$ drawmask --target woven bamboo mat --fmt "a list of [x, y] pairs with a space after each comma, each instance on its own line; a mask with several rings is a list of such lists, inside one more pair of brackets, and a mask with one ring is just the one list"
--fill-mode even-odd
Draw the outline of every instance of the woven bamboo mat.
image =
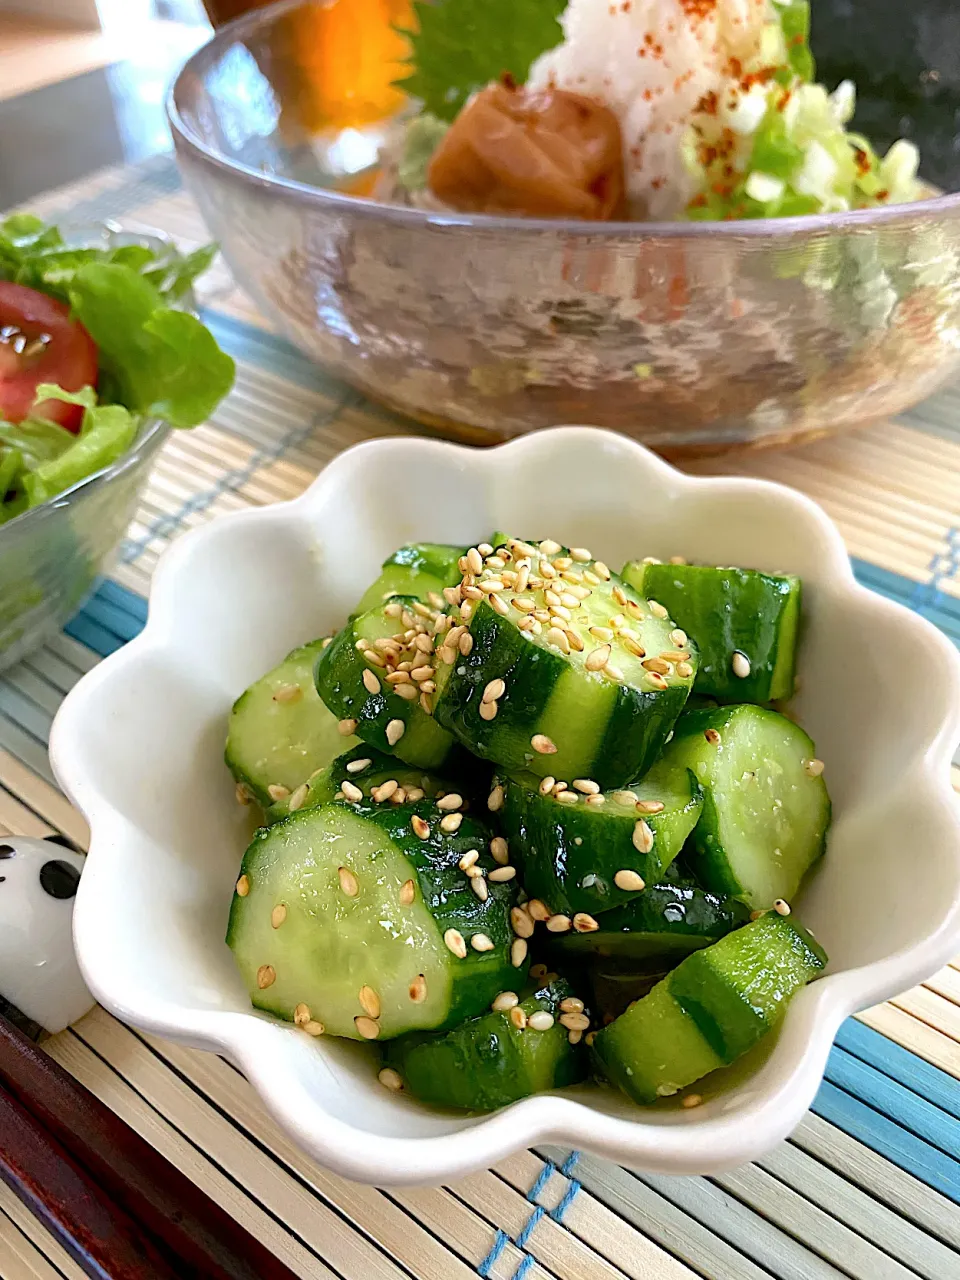
[[[462, 1280], [478, 1274], [500, 1280], [834, 1280], [960, 1280], [960, 960], [927, 983], [843, 1026], [814, 1108], [791, 1139], [761, 1162], [712, 1179], [644, 1176], [569, 1150], [528, 1151], [450, 1187], [390, 1192], [348, 1184], [304, 1158], [274, 1126], [241, 1076], [217, 1057], [180, 1048], [130, 1030], [100, 1010], [46, 1045], [51, 1054], [304, 1277], [359, 1280]], [[63, 834], [85, 847], [86, 825], [57, 789], [46, 758], [47, 734], [59, 701], [84, 671], [135, 635], [144, 623], [150, 577], [159, 554], [179, 533], [228, 511], [296, 496], [336, 452], [361, 440], [416, 430], [319, 372], [271, 330], [221, 272], [206, 288], [205, 318], [239, 363], [237, 389], [208, 425], [173, 437], [160, 456], [113, 575], [60, 637], [0, 679], [0, 833]], [[893, 424], [789, 452], [698, 465], [700, 470], [745, 470], [795, 485], [820, 502], [840, 526], [862, 582], [926, 614], [960, 644], [960, 388], [954, 387]], [[192, 244], [204, 238], [202, 225], [168, 157], [132, 170], [112, 171], [34, 203], [39, 212], [69, 219], [114, 218], [130, 227], [159, 227]], [[44, 1280], [81, 1275], [61, 1249], [0, 1184], [0, 1280]]]

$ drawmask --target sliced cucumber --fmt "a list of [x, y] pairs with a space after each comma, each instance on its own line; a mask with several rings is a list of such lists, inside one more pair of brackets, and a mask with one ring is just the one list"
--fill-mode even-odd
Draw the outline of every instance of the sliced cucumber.
[[701, 655], [694, 688], [696, 693], [711, 696], [725, 703], [762, 702], [792, 697], [801, 594], [800, 578], [787, 575], [771, 575], [752, 570], [695, 565], [631, 562], [623, 568], [623, 578], [641, 593], [662, 603], [681, 627], [696, 639]]
[[778, 899], [792, 899], [809, 867], [822, 855], [832, 807], [811, 740], [797, 725], [774, 711], [752, 706], [738, 706], [684, 715], [664, 756], [664, 765], [692, 770], [704, 792], [703, 809], [693, 833], [690, 867], [699, 882], [716, 893], [737, 895], [755, 909], [767, 909]]
[[364, 613], [381, 605], [390, 597], [399, 596], [415, 597], [442, 610], [445, 606], [442, 595], [444, 588], [455, 585], [462, 578], [458, 563], [466, 548], [440, 544], [419, 543], [407, 545], [398, 549], [383, 564], [381, 573], [364, 595], [357, 607], [356, 614]]
[[[564, 1015], [561, 1003], [573, 997], [573, 988], [560, 979], [522, 999], [517, 1006], [523, 1017], [512, 1010], [492, 1011], [443, 1033], [415, 1033], [393, 1041], [386, 1049], [385, 1062], [398, 1073], [405, 1089], [423, 1102], [475, 1111], [491, 1111], [528, 1096], [582, 1081], [587, 1075], [589, 1055], [576, 1032], [572, 1033], [560, 1020]], [[529, 1024], [537, 1013], [549, 1015], [554, 1021], [543, 1030]]]
[[626, 790], [584, 795], [573, 786], [557, 783], [544, 795], [540, 791], [550, 779], [541, 780], [530, 774], [496, 775], [504, 795], [501, 817], [504, 830], [520, 863], [527, 895], [542, 900], [553, 914], [596, 914], [634, 899], [647, 884], [655, 884], [679, 853], [702, 811], [700, 790], [691, 772], [657, 763], [641, 782]]
[[344, 799], [343, 783], [359, 791], [363, 799], [370, 799], [371, 793], [394, 781], [398, 786], [382, 796], [394, 804], [414, 803], [425, 797], [431, 800], [444, 793], [459, 789], [449, 777], [441, 777], [413, 766], [405, 765], [395, 757], [386, 755], [363, 743], [337, 757], [324, 769], [314, 774], [299, 792], [272, 805], [265, 813], [268, 824], [279, 821], [299, 809]]
[[648, 994], [669, 973], [669, 966], [647, 968], [645, 964], [611, 958], [595, 957], [589, 959], [585, 967], [585, 978], [589, 986], [592, 1004], [599, 1024], [606, 1027], [623, 1013], [634, 1003]]
[[327, 709], [317, 692], [314, 681], [314, 668], [321, 653], [330, 640], [319, 640], [292, 651], [284, 661], [246, 690], [234, 704], [230, 717], [224, 760], [238, 782], [243, 785], [264, 808], [284, 798], [283, 792], [292, 793], [313, 774], [359, 740], [354, 736], [341, 734], [337, 718]]
[[621, 786], [646, 772], [665, 742], [693, 684], [698, 654], [692, 642], [678, 650], [674, 624], [660, 606], [650, 604], [585, 553], [563, 553], [556, 543], [527, 544], [510, 539], [482, 564], [477, 551], [457, 593], [465, 629], [447, 632], [438, 663], [436, 718], [474, 753], [509, 770], [593, 780], [603, 787]]
[[823, 968], [827, 956], [809, 934], [792, 920], [772, 913], [730, 934], [713, 945], [686, 958], [650, 992], [597, 1035], [593, 1048], [605, 1075], [636, 1101], [647, 1104], [673, 1094], [719, 1067], [728, 1065], [762, 1038], [778, 1022], [788, 1001]]
[[448, 619], [438, 610], [410, 597], [396, 597], [354, 618], [323, 652], [316, 666], [316, 686], [323, 701], [340, 722], [353, 727], [358, 737], [386, 754], [392, 754], [411, 765], [428, 769], [441, 767], [453, 747], [455, 739], [432, 718], [435, 686], [433, 644], [436, 632]]
[[714, 894], [693, 885], [661, 883], [652, 886], [626, 904], [605, 913], [599, 918], [599, 928], [596, 932], [563, 934], [555, 941], [557, 962], [561, 963], [561, 957], [588, 954], [666, 969], [692, 952], [705, 947], [750, 921], [750, 909], [739, 900]]
[[[514, 884], [484, 881], [483, 901], [458, 863], [470, 850], [478, 853], [475, 865], [487, 874], [496, 868], [489, 852], [490, 830], [470, 817], [463, 818], [458, 831], [449, 834], [440, 827], [445, 814], [426, 800], [413, 805], [332, 803], [301, 811], [258, 833], [246, 853], [226, 935], [255, 1006], [288, 1020], [324, 1027], [330, 1033], [351, 1038], [389, 1038], [413, 1030], [447, 1027], [486, 1009], [497, 992], [524, 979], [526, 958], [514, 948], [509, 912], [515, 897]], [[429, 829], [423, 839], [412, 829], [422, 823]]]

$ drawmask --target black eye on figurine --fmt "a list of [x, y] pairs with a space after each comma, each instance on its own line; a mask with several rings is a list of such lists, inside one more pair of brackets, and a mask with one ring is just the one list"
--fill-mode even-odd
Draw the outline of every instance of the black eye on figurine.
[[60, 1031], [83, 1016], [94, 1004], [76, 963], [72, 940], [72, 912], [85, 858], [62, 841], [0, 836], [0, 1011], [34, 1038]]

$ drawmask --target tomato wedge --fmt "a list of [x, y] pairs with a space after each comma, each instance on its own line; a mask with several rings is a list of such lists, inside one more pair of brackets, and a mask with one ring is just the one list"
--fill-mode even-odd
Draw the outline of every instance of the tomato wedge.
[[46, 418], [76, 433], [81, 429], [83, 407], [52, 400], [45, 401], [34, 408], [36, 389], [41, 383], [53, 383], [70, 392], [97, 385], [98, 355], [96, 345], [82, 324], [72, 319], [66, 305], [38, 291], [22, 285], [0, 281], [0, 418], [16, 424], [29, 416]]

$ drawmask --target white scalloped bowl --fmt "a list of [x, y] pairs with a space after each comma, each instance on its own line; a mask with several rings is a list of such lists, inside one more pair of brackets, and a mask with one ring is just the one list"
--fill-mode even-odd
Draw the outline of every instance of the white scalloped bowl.
[[[920, 617], [856, 585], [838, 532], [816, 506], [797, 492], [755, 480], [687, 478], [626, 438], [574, 426], [543, 432], [486, 452], [420, 439], [377, 441], [343, 453], [295, 502], [227, 516], [179, 540], [157, 569], [146, 631], [87, 675], [67, 698], [54, 725], [51, 750], [57, 778], [91, 823], [92, 846], [76, 904], [75, 934], [81, 965], [93, 993], [116, 1016], [151, 1032], [225, 1055], [245, 1073], [280, 1124], [315, 1158], [347, 1177], [384, 1184], [438, 1183], [490, 1165], [517, 1149], [546, 1141], [585, 1148], [635, 1167], [676, 1174], [709, 1173], [756, 1158], [782, 1139], [800, 1120], [814, 1097], [841, 1020], [928, 977], [960, 949], [960, 820], [949, 780], [949, 758], [960, 734], [960, 660], [951, 643]], [[411, 539], [467, 543], [501, 527], [589, 546], [611, 564], [644, 554], [796, 572], [804, 579], [805, 610], [796, 711], [825, 761], [835, 818], [825, 859], [794, 907], [830, 953], [830, 968], [792, 1002], [781, 1031], [746, 1062], [705, 1082], [703, 1106], [638, 1109], [614, 1091], [593, 1085], [527, 1099], [489, 1117], [444, 1113], [382, 1088], [370, 1047], [308, 1035], [253, 1012], [223, 937], [248, 823], [221, 759], [227, 714], [236, 695], [293, 647], [339, 624], [387, 553]]]

